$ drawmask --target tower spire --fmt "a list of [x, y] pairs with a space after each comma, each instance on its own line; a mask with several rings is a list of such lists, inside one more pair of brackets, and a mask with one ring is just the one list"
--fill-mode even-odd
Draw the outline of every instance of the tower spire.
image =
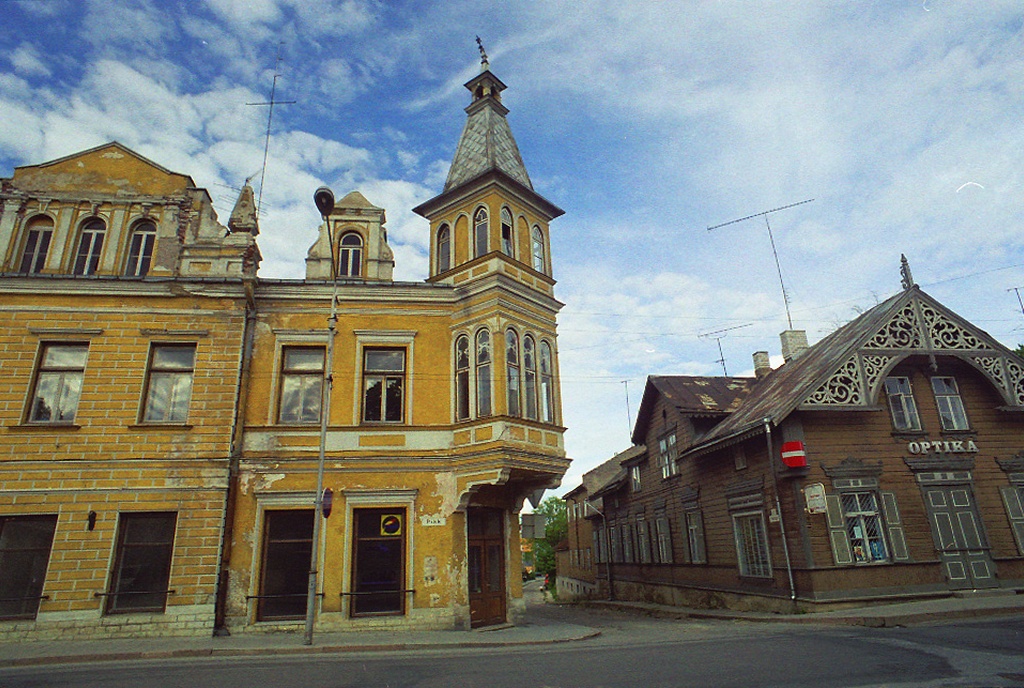
[[487, 54], [483, 46], [481, 38], [478, 36], [476, 36], [476, 41], [481, 57], [481, 73], [489, 70], [489, 62]]

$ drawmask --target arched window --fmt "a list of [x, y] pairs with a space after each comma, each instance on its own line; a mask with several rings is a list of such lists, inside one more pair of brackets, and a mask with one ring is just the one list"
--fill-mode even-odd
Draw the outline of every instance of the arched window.
[[506, 333], [505, 341], [507, 376], [507, 410], [509, 416], [522, 416], [521, 405], [519, 344], [518, 334], [510, 328]]
[[523, 340], [523, 353], [524, 387], [523, 393], [524, 403], [524, 414], [527, 419], [537, 420], [537, 374], [536, 347], [534, 338], [527, 334]]
[[536, 224], [533, 228], [531, 236], [532, 254], [532, 266], [534, 270], [542, 273], [546, 272], [546, 259], [544, 241], [544, 236], [542, 231]]
[[474, 217], [474, 257], [479, 257], [485, 255], [488, 251], [488, 217], [486, 209], [482, 207], [476, 211]]
[[437, 273], [445, 272], [451, 268], [451, 235], [449, 226], [446, 224], [440, 227], [437, 234]]
[[455, 390], [456, 400], [455, 404], [456, 414], [456, 419], [460, 421], [468, 420], [470, 416], [470, 344], [468, 335], [461, 335], [456, 339], [455, 350]]
[[147, 274], [150, 266], [156, 235], [156, 227], [153, 222], [146, 220], [136, 224], [132, 232], [129, 245], [129, 251], [124, 273], [127, 276], [141, 277]]
[[97, 218], [92, 218], [84, 223], [82, 227], [75, 261], [72, 272], [75, 275], [91, 275], [96, 272], [102, 251], [106, 228], [104, 222]]
[[553, 362], [551, 347], [547, 342], [542, 341], [540, 345], [540, 404], [541, 420], [548, 423], [554, 423], [554, 395]]
[[475, 366], [477, 413], [477, 417], [489, 416], [492, 412], [491, 385], [491, 339], [489, 331], [482, 328], [476, 335], [476, 349]]
[[362, 238], [358, 233], [351, 232], [345, 234], [341, 237], [339, 249], [339, 257], [338, 276], [342, 277], [351, 276], [357, 277], [361, 275], [362, 253], [363, 243]]
[[510, 257], [514, 257], [513, 221], [512, 216], [508, 208], [502, 208], [501, 213], [501, 248], [503, 253]]
[[27, 223], [24, 233], [24, 242], [19, 269], [19, 273], [32, 274], [43, 272], [53, 232], [54, 222], [52, 218], [45, 216], [38, 216], [33, 218]]

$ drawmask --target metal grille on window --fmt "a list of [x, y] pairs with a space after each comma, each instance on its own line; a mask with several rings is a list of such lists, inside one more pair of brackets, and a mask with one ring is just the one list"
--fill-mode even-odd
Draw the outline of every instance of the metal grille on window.
[[855, 563], [865, 563], [888, 560], [888, 556], [882, 530], [882, 524], [877, 500], [875, 494], [870, 492], [841, 493], [841, 498], [852, 555]]

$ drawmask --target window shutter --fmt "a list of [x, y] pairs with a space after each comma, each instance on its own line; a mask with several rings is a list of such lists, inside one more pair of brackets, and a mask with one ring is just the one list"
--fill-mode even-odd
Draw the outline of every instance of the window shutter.
[[894, 492], [882, 492], [881, 495], [884, 514], [886, 521], [894, 561], [908, 561], [910, 557], [906, 542], [900, 514]]
[[1024, 555], [1024, 501], [1016, 486], [1011, 485], [1009, 486], [1004, 486], [1000, 488], [1009, 521], [1015, 537], [1020, 552]]
[[826, 513], [834, 559], [836, 565], [848, 565], [853, 563], [852, 554], [848, 535], [846, 531], [845, 524], [840, 497], [835, 494], [827, 494], [826, 499]]

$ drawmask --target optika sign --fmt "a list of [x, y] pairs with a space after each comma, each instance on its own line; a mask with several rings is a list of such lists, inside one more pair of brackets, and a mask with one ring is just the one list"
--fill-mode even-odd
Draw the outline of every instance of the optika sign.
[[948, 454], [975, 453], [979, 452], [979, 448], [973, 440], [965, 441], [924, 441], [920, 442], [914, 441], [908, 443], [908, 450], [910, 454], [924, 454], [935, 453]]

